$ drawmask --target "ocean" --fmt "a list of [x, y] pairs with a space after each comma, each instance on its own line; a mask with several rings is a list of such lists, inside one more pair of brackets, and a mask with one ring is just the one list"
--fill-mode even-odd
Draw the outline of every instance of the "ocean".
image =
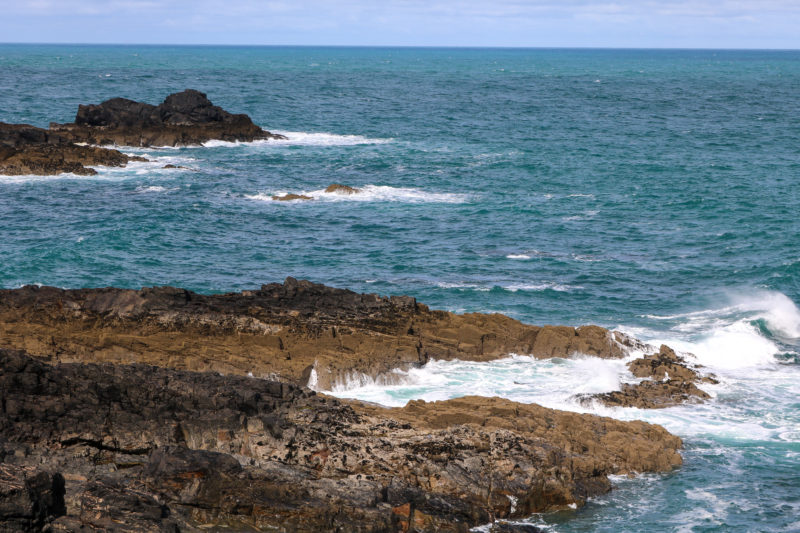
[[[486, 49], [0, 45], [0, 121], [41, 125], [73, 121], [77, 106], [119, 96], [157, 104], [171, 93], [193, 87], [227, 110], [249, 114], [256, 123], [289, 139], [180, 148], [122, 149], [154, 161], [98, 170], [97, 176], [0, 176], [0, 288], [37, 284], [74, 287], [175, 285], [206, 293], [249, 289], [290, 276], [364, 292], [413, 295], [429, 306], [459, 312], [498, 312], [534, 324], [598, 324], [686, 352], [717, 375], [721, 384], [703, 387], [713, 396], [706, 404], [655, 410], [580, 406], [572, 398], [576, 392], [607, 392], [626, 379], [624, 362], [584, 358], [537, 361], [518, 353], [493, 363], [437, 362], [400, 374], [392, 386], [357, 378], [339, 385], [334, 394], [399, 406], [414, 398], [433, 400], [480, 393], [570, 410], [659, 423], [685, 440], [684, 467], [672, 473], [614, 480], [615, 490], [578, 510], [531, 516], [528, 521], [552, 532], [800, 531], [800, 72], [800, 51]], [[333, 182], [362, 189], [352, 197], [323, 192]], [[314, 201], [276, 202], [273, 194], [310, 194]]]

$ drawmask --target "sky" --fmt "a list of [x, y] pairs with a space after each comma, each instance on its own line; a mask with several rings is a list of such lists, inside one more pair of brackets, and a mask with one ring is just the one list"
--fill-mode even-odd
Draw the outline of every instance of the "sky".
[[800, 49], [800, 0], [376, 0], [266, 0], [0, 0], [0, 42], [297, 45], [534, 47], [715, 48]]

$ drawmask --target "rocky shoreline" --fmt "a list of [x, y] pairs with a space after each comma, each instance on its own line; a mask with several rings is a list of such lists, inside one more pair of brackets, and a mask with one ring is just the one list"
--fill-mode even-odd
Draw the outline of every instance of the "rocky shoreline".
[[[532, 513], [581, 506], [587, 498], [611, 490], [607, 475], [667, 471], [681, 464], [679, 439], [657, 425], [565, 412], [493, 398], [470, 397], [431, 403], [415, 401], [396, 409], [331, 398], [308, 389], [327, 390], [355, 372], [378, 380], [394, 369], [423, 365], [430, 359], [492, 360], [513, 352], [542, 358], [576, 355], [619, 358], [643, 347], [633, 339], [596, 327], [528, 326], [503, 315], [457, 314], [433, 310], [409, 297], [378, 297], [287, 278], [253, 291], [207, 296], [176, 288], [70, 290], [29, 286], [0, 293], [0, 531], [74, 531], [103, 528], [120, 531], [278, 530], [283, 531], [461, 531], [499, 519], [522, 518]], [[702, 382], [703, 377], [665, 346], [656, 354], [631, 361], [630, 368], [644, 383], [665, 384]], [[630, 401], [599, 395], [596, 399], [613, 405], [666, 406], [621, 388]], [[705, 393], [666, 389], [657, 388], [673, 402], [700, 400]]]
[[195, 90], [187, 90], [169, 95], [159, 106], [121, 98], [114, 98], [95, 105], [80, 105], [74, 122], [66, 124], [51, 123], [48, 130], [25, 124], [12, 124], [0, 123], [0, 175], [53, 175], [63, 173], [73, 173], [79, 175], [92, 175], [97, 173], [91, 166], [126, 166], [129, 161], [147, 161], [140, 157], [126, 155], [105, 145], [134, 147], [198, 145], [211, 140], [232, 141], [251, 141], [263, 139], [285, 139], [283, 135], [274, 134], [259, 127], [245, 114], [232, 114], [212, 104], [205, 94]]

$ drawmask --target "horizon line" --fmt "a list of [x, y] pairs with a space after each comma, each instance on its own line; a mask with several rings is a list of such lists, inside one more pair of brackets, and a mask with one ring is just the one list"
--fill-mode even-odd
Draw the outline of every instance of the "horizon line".
[[763, 51], [786, 52], [800, 51], [800, 48], [767, 48], [753, 47], [749, 48], [729, 47], [681, 47], [659, 46], [554, 46], [486, 45], [409, 45], [375, 44], [256, 44], [234, 43], [126, 43], [104, 42], [50, 42], [18, 41], [8, 42], [0, 41], [0, 45], [69, 46], [142, 46], [207, 47], [232, 47], [267, 48], [371, 48], [436, 49], [454, 49], [475, 50], [479, 49], [518, 50], [622, 50], [705, 51]]

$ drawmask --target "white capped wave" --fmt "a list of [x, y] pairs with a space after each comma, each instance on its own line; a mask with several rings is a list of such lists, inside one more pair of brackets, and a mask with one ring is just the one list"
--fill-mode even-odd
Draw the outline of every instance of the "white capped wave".
[[737, 315], [749, 320], [756, 320], [763, 319], [773, 333], [792, 339], [800, 337], [800, 310], [796, 304], [784, 294], [777, 291], [761, 290], [753, 290], [740, 293], [728, 293], [726, 303], [719, 307], [671, 315], [647, 315], [647, 317], [659, 320], [684, 320], [692, 327], [696, 329], [706, 329], [709, 323], [727, 320]]
[[[357, 188], [357, 192], [350, 194], [335, 192], [327, 192], [323, 189], [292, 192], [296, 194], [310, 197], [317, 202], [390, 202], [413, 203], [463, 203], [469, 201], [470, 196], [466, 194], [454, 193], [429, 192], [414, 188], [403, 188], [387, 186], [373, 185], [369, 184]], [[271, 193], [260, 193], [244, 196], [249, 199], [272, 202], [274, 196], [285, 196], [290, 191], [276, 191]], [[298, 202], [306, 203], [311, 201], [306, 200]], [[278, 203], [285, 203], [283, 200]]]
[[465, 289], [481, 291], [487, 291], [491, 290], [491, 287], [475, 283], [459, 282], [449, 282], [441, 281], [435, 283], [437, 287], [448, 289]]
[[590, 220], [600, 212], [597, 210], [588, 210], [581, 213], [583, 214], [564, 217], [563, 216], [562, 220], [567, 221], [573, 221]]
[[776, 291], [758, 290], [728, 295], [724, 306], [672, 315], [648, 315], [647, 318], [673, 322], [670, 330], [678, 335], [668, 333], [661, 339], [697, 356], [700, 363], [718, 369], [730, 370], [757, 367], [769, 367], [778, 363], [774, 357], [784, 351], [777, 341], [762, 334], [756, 321], [762, 321], [773, 335], [780, 339], [796, 343], [800, 335], [800, 310], [794, 302], [785, 295]]
[[70, 173], [59, 173], [61, 174], [41, 176], [43, 175], [16, 175], [12, 176], [0, 175], [0, 184], [21, 184], [33, 182], [41, 182], [70, 179], [68, 180], [82, 180], [95, 178], [98, 176], [83, 176]]
[[502, 285], [494, 284], [484, 284], [473, 282], [451, 282], [441, 281], [436, 283], [436, 286], [447, 289], [459, 289], [481, 291], [489, 291], [497, 287], [511, 292], [524, 291], [536, 292], [550, 290], [561, 292], [565, 292], [582, 289], [584, 287], [553, 282], [529, 283], [515, 283]]
[[559, 292], [567, 292], [573, 290], [578, 290], [584, 288], [581, 286], [571, 285], [554, 282], [543, 282], [545, 283], [531, 284], [512, 284], [503, 286], [503, 288], [511, 292], [524, 291], [531, 291], [535, 292], [547, 290], [551, 290]]
[[531, 255], [525, 254], [509, 254], [505, 256], [507, 259], [522, 260], [526, 260], [531, 259]]
[[747, 321], [739, 321], [712, 330], [699, 336], [696, 340], [685, 340], [680, 338], [652, 339], [651, 342], [658, 343], [662, 342], [671, 346], [676, 349], [694, 354], [698, 362], [717, 371], [743, 369], [754, 367], [770, 367], [777, 364], [775, 356], [782, 352], [778, 345], [760, 334], [757, 328]]
[[135, 189], [135, 192], [140, 193], [149, 193], [170, 192], [180, 189], [176, 187], [174, 188], [169, 188], [161, 186], [155, 185], [149, 186], [140, 186]]
[[224, 147], [273, 145], [282, 146], [344, 146], [367, 145], [384, 144], [392, 142], [392, 138], [370, 138], [359, 135], [338, 134], [323, 132], [297, 132], [272, 130], [273, 132], [287, 137], [287, 139], [266, 139], [247, 142], [234, 142], [214, 140], [203, 143], [203, 147]]

